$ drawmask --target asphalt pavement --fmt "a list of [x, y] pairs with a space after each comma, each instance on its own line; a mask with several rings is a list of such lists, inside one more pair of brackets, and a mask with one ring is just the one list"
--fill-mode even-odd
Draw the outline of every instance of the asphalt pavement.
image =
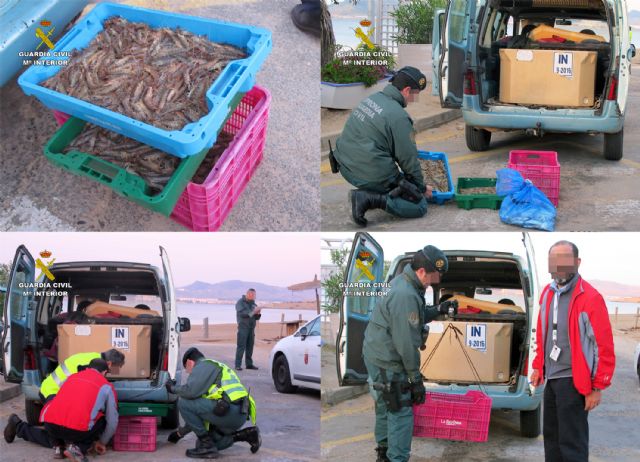
[[[556, 231], [637, 231], [640, 227], [640, 193], [637, 184], [640, 171], [640, 106], [640, 81], [636, 67], [631, 83], [625, 124], [624, 157], [618, 162], [605, 160], [602, 154], [603, 135], [550, 134], [540, 138], [528, 137], [521, 132], [493, 133], [490, 150], [478, 153], [469, 151], [465, 143], [464, 122], [460, 119], [420, 133], [415, 137], [419, 150], [447, 153], [454, 185], [459, 177], [495, 177], [496, 170], [507, 166], [510, 151], [518, 149], [557, 151], [561, 168], [559, 205], [557, 209]], [[369, 221], [368, 230], [405, 231], [512, 231], [520, 228], [502, 223], [497, 211], [486, 209], [460, 210], [453, 200], [441, 206], [430, 203], [427, 215], [418, 219], [398, 219], [380, 210], [370, 211], [365, 215]], [[353, 189], [340, 175], [332, 175], [327, 161], [323, 161], [321, 168], [322, 231], [342, 231], [358, 229], [351, 219], [351, 209], [347, 199], [348, 190]]]
[[[244, 370], [238, 373], [243, 384], [249, 388], [256, 401], [257, 413], [257, 424], [261, 431], [263, 445], [255, 455], [251, 453], [247, 443], [239, 443], [221, 452], [220, 460], [241, 462], [311, 462], [319, 460], [320, 444], [320, 400], [318, 391], [300, 389], [294, 394], [280, 394], [275, 389], [268, 369], [268, 355], [271, 348], [256, 348], [254, 355], [255, 364], [261, 368], [257, 371]], [[123, 461], [151, 462], [156, 461], [188, 461], [193, 459], [186, 458], [185, 451], [195, 445], [196, 439], [193, 432], [175, 445], [166, 441], [170, 431], [158, 429], [156, 452], [116, 452], [109, 450], [105, 456], [90, 459], [106, 462]], [[53, 454], [51, 450], [17, 439], [12, 444], [8, 444], [0, 437], [0, 460], [15, 462], [51, 461]], [[232, 365], [235, 352], [235, 344], [209, 343], [184, 344], [182, 350], [195, 345], [207, 356]], [[4, 429], [9, 415], [14, 412], [24, 418], [24, 397], [21, 395], [3, 403], [0, 409], [0, 429]]]
[[[290, 11], [299, 2], [295, 0], [129, 0], [122, 3], [264, 27], [272, 31], [273, 49], [257, 75], [256, 83], [268, 89], [272, 97], [269, 125], [263, 160], [222, 227], [221, 231], [310, 231], [319, 229], [320, 223], [318, 184], [320, 124], [318, 76], [320, 61], [319, 39], [299, 31], [291, 22]], [[49, 163], [41, 150], [54, 133], [57, 127], [50, 111], [34, 98], [25, 96], [17, 84], [17, 76], [0, 90], [0, 210], [0, 231], [183, 231], [187, 229], [168, 218], [151, 211], [118, 195], [109, 188], [86, 178], [76, 176]]]

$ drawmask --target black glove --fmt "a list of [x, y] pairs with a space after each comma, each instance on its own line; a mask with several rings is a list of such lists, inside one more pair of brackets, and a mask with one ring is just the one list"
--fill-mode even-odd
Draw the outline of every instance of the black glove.
[[411, 400], [413, 404], [422, 404], [425, 402], [426, 390], [424, 386], [423, 380], [422, 376], [421, 378], [411, 382]]
[[454, 315], [457, 315], [458, 311], [458, 301], [456, 300], [447, 300], [438, 305], [438, 309], [441, 314], [448, 314], [449, 310], [449, 308], [453, 308], [454, 310]]
[[174, 393], [174, 388], [176, 384], [176, 383], [175, 379], [170, 379], [165, 383], [165, 387], [168, 393]]
[[390, 191], [389, 194], [392, 197], [400, 197], [410, 202], [415, 203], [419, 203], [423, 197], [423, 193], [421, 193], [419, 188], [414, 184], [403, 178], [398, 184], [398, 186]]
[[183, 436], [179, 434], [179, 433], [177, 430], [169, 434], [167, 441], [172, 443], [175, 444], [180, 440]]

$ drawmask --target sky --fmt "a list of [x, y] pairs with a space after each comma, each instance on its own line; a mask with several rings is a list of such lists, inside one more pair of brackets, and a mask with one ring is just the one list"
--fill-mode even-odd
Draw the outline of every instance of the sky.
[[[569, 240], [578, 246], [581, 260], [580, 274], [588, 280], [606, 280], [623, 284], [640, 286], [638, 267], [640, 259], [640, 233], [547, 233], [531, 232], [530, 236], [534, 247], [539, 282], [543, 284], [549, 281], [547, 257], [548, 250], [552, 244], [560, 240]], [[372, 232], [371, 236], [382, 246], [385, 254], [385, 260], [391, 261], [398, 255], [407, 251], [414, 251], [430, 244], [445, 250], [483, 250], [506, 251], [524, 256], [525, 252], [521, 239], [523, 235], [519, 232], [491, 233], [380, 233]], [[322, 238], [352, 238], [354, 233], [328, 233], [324, 232]], [[329, 252], [322, 252], [322, 263], [330, 263]]]
[[161, 267], [159, 252], [160, 244], [167, 250], [172, 270], [174, 284], [178, 287], [186, 285], [196, 280], [213, 283], [228, 280], [241, 280], [285, 287], [293, 284], [312, 280], [317, 273], [320, 278], [318, 235], [308, 233], [91, 233], [0, 233], [0, 262], [8, 263], [13, 259], [17, 247], [24, 243], [35, 258], [41, 250], [48, 249], [59, 262], [85, 260], [109, 260], [148, 263]]

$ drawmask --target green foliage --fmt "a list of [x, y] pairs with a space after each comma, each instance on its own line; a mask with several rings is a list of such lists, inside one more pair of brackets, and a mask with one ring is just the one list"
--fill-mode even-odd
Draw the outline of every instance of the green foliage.
[[331, 250], [331, 262], [339, 268], [333, 272], [329, 278], [322, 282], [322, 286], [324, 290], [326, 302], [322, 307], [326, 312], [331, 313], [339, 312], [342, 302], [344, 289], [339, 285], [344, 282], [346, 267], [345, 262], [350, 252], [347, 248], [340, 250]]
[[[0, 287], [6, 288], [11, 268], [11, 264], [4, 264], [0, 263]], [[4, 304], [5, 294], [0, 291], [0, 316], [2, 315], [4, 308]]]
[[400, 44], [431, 44], [432, 40], [433, 18], [437, 9], [442, 9], [446, 7], [447, 0], [408, 0], [401, 3], [390, 15], [395, 18], [398, 29], [398, 35], [392, 37]]
[[[393, 69], [395, 62], [393, 55], [383, 48], [377, 46], [373, 49], [369, 49], [366, 45], [361, 45], [354, 51], [358, 53], [358, 56], [346, 54], [350, 52], [338, 50], [335, 58], [322, 67], [321, 77], [322, 81], [341, 84], [362, 82], [367, 87], [373, 86]], [[367, 64], [368, 61], [374, 61], [376, 64]]]

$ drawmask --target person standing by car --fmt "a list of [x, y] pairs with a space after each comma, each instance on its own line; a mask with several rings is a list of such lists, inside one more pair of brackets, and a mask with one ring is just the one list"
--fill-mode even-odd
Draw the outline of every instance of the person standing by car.
[[392, 280], [390, 290], [375, 306], [365, 333], [363, 355], [369, 378], [371, 393], [375, 403], [375, 430], [377, 461], [405, 462], [409, 460], [413, 428], [413, 415], [412, 404], [424, 403], [426, 393], [420, 369], [420, 356], [419, 349], [426, 341], [424, 325], [443, 313], [447, 313], [450, 307], [457, 311], [457, 301], [447, 301], [435, 307], [427, 307], [424, 300], [426, 287], [440, 282], [441, 275], [448, 270], [448, 260], [442, 251], [430, 245], [418, 251], [401, 273]]
[[257, 306], [255, 301], [256, 295], [255, 289], [251, 288], [240, 298], [236, 304], [236, 311], [238, 328], [237, 337], [237, 345], [235, 359], [235, 370], [242, 370], [242, 359], [244, 354], [246, 369], [258, 370], [258, 368], [253, 363], [252, 357], [254, 345], [256, 321], [260, 319], [261, 315], [260, 313], [261, 309]]
[[254, 401], [233, 370], [223, 363], [208, 359], [195, 347], [191, 347], [183, 355], [182, 363], [189, 377], [185, 385], [176, 385], [174, 381], [168, 381], [166, 385], [167, 391], [179, 397], [177, 405], [185, 425], [169, 435], [168, 441], [175, 444], [192, 430], [198, 438], [195, 448], [186, 450], [186, 456], [192, 458], [218, 458], [218, 451], [231, 447], [235, 442], [242, 441], [250, 443], [252, 453], [257, 453], [261, 444], [261, 436], [257, 426], [249, 427], [239, 430], [248, 419], [255, 425], [255, 405]]
[[425, 185], [418, 157], [413, 122], [404, 108], [417, 99], [419, 92], [426, 88], [426, 77], [416, 68], [408, 66], [400, 69], [383, 90], [366, 98], [352, 111], [342, 133], [336, 142], [336, 150], [330, 154], [333, 173], [340, 172], [346, 181], [357, 188], [349, 193], [353, 221], [362, 228], [368, 224], [364, 214], [370, 209], [381, 209], [395, 216], [406, 218], [416, 218], [424, 216], [427, 211], [426, 197], [430, 197], [432, 189]]
[[109, 370], [107, 362], [99, 358], [92, 360], [86, 369], [70, 376], [64, 383], [55, 397], [46, 403], [40, 415], [40, 419], [44, 424], [44, 429], [21, 421], [17, 415], [12, 414], [4, 431], [5, 440], [10, 443], [17, 437], [54, 449], [54, 458], [62, 460], [65, 456], [75, 462], [84, 462], [88, 460], [86, 454], [91, 446], [100, 454], [106, 453], [106, 446], [115, 433], [118, 423], [118, 411], [116, 393], [111, 383], [105, 377]]
[[610, 386], [615, 366], [615, 356], [612, 332], [607, 307], [601, 294], [581, 277], [578, 272], [581, 261], [577, 247], [569, 241], [558, 241], [549, 250], [549, 271], [553, 280], [542, 292], [536, 334], [537, 354], [533, 362], [533, 372], [530, 379], [533, 386], [541, 386], [546, 379], [543, 408], [544, 419], [543, 426], [545, 457], [546, 462], [587, 462], [589, 451], [588, 413], [600, 404], [602, 390]]

